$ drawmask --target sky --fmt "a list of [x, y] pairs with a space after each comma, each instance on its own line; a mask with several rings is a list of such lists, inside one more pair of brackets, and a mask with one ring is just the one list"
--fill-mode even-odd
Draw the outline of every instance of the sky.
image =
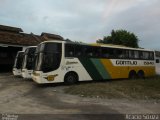
[[139, 46], [145, 48], [160, 50], [160, 0], [0, 0], [0, 24], [3, 25], [18, 27], [22, 28], [25, 33], [33, 33], [39, 35], [43, 32], [46, 32], [60, 35], [66, 39], [66, 38], [70, 39], [74, 41], [79, 41], [87, 43], [95, 43], [99, 39], [103, 39], [103, 37], [109, 35], [113, 29], [115, 30], [124, 29], [130, 32], [132, 32], [138, 37], [139, 41]]

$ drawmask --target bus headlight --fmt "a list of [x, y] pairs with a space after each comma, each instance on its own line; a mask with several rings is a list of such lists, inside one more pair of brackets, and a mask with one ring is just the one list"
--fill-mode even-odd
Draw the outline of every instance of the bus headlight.
[[33, 72], [33, 75], [38, 76], [40, 76], [40, 73]]

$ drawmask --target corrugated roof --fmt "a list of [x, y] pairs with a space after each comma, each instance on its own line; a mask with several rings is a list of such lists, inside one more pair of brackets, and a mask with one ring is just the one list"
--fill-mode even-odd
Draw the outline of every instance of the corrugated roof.
[[19, 33], [24, 31], [20, 28], [8, 26], [2, 25], [0, 25], [0, 31], [4, 31], [13, 32]]
[[43, 32], [41, 35], [41, 37], [43, 37], [47, 39], [51, 39], [60, 40], [64, 40], [62, 36], [54, 34], [48, 33]]
[[63, 40], [63, 37], [62, 37], [58, 35], [47, 33], [42, 33], [41, 36], [33, 34], [34, 33], [29, 34], [25, 33], [22, 33], [23, 30], [20, 28], [12, 27], [8, 26], [0, 25], [0, 44], [18, 45], [27, 46], [33, 46], [38, 44], [44, 41], [48, 41], [49, 39], [56, 40]]
[[0, 43], [2, 44], [6, 44], [19, 45], [30, 46], [40, 44], [38, 43], [42, 42], [47, 40], [42, 37], [36, 35], [23, 33], [19, 33], [5, 32], [0, 31]]

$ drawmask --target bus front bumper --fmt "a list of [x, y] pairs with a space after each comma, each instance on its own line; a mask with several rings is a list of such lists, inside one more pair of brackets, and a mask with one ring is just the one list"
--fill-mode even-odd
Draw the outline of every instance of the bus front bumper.
[[22, 69], [22, 76], [23, 78], [28, 79], [32, 78], [31, 75], [31, 73], [34, 71], [32, 70]]
[[22, 74], [21, 69], [19, 69], [13, 68], [13, 75], [17, 76], [21, 76]]
[[39, 84], [43, 84], [41, 76], [41, 72], [39, 71], [34, 71], [31, 75], [32, 78], [34, 82], [38, 83]]

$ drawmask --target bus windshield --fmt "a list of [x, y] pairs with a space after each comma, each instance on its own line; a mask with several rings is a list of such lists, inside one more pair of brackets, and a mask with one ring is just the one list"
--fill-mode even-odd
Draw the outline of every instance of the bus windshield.
[[48, 72], [58, 69], [59, 66], [61, 61], [62, 51], [62, 44], [60, 43], [45, 43], [41, 44], [37, 47], [35, 57], [35, 66], [34, 70], [39, 71]]
[[26, 69], [25, 68], [29, 70], [32, 70], [33, 68], [34, 56], [35, 50], [36, 52], [36, 47], [34, 47], [26, 49], [25, 54], [24, 52], [24, 57], [22, 69]]
[[19, 52], [17, 56], [16, 57], [14, 65], [14, 68], [21, 69], [22, 67], [23, 56], [24, 52]]

